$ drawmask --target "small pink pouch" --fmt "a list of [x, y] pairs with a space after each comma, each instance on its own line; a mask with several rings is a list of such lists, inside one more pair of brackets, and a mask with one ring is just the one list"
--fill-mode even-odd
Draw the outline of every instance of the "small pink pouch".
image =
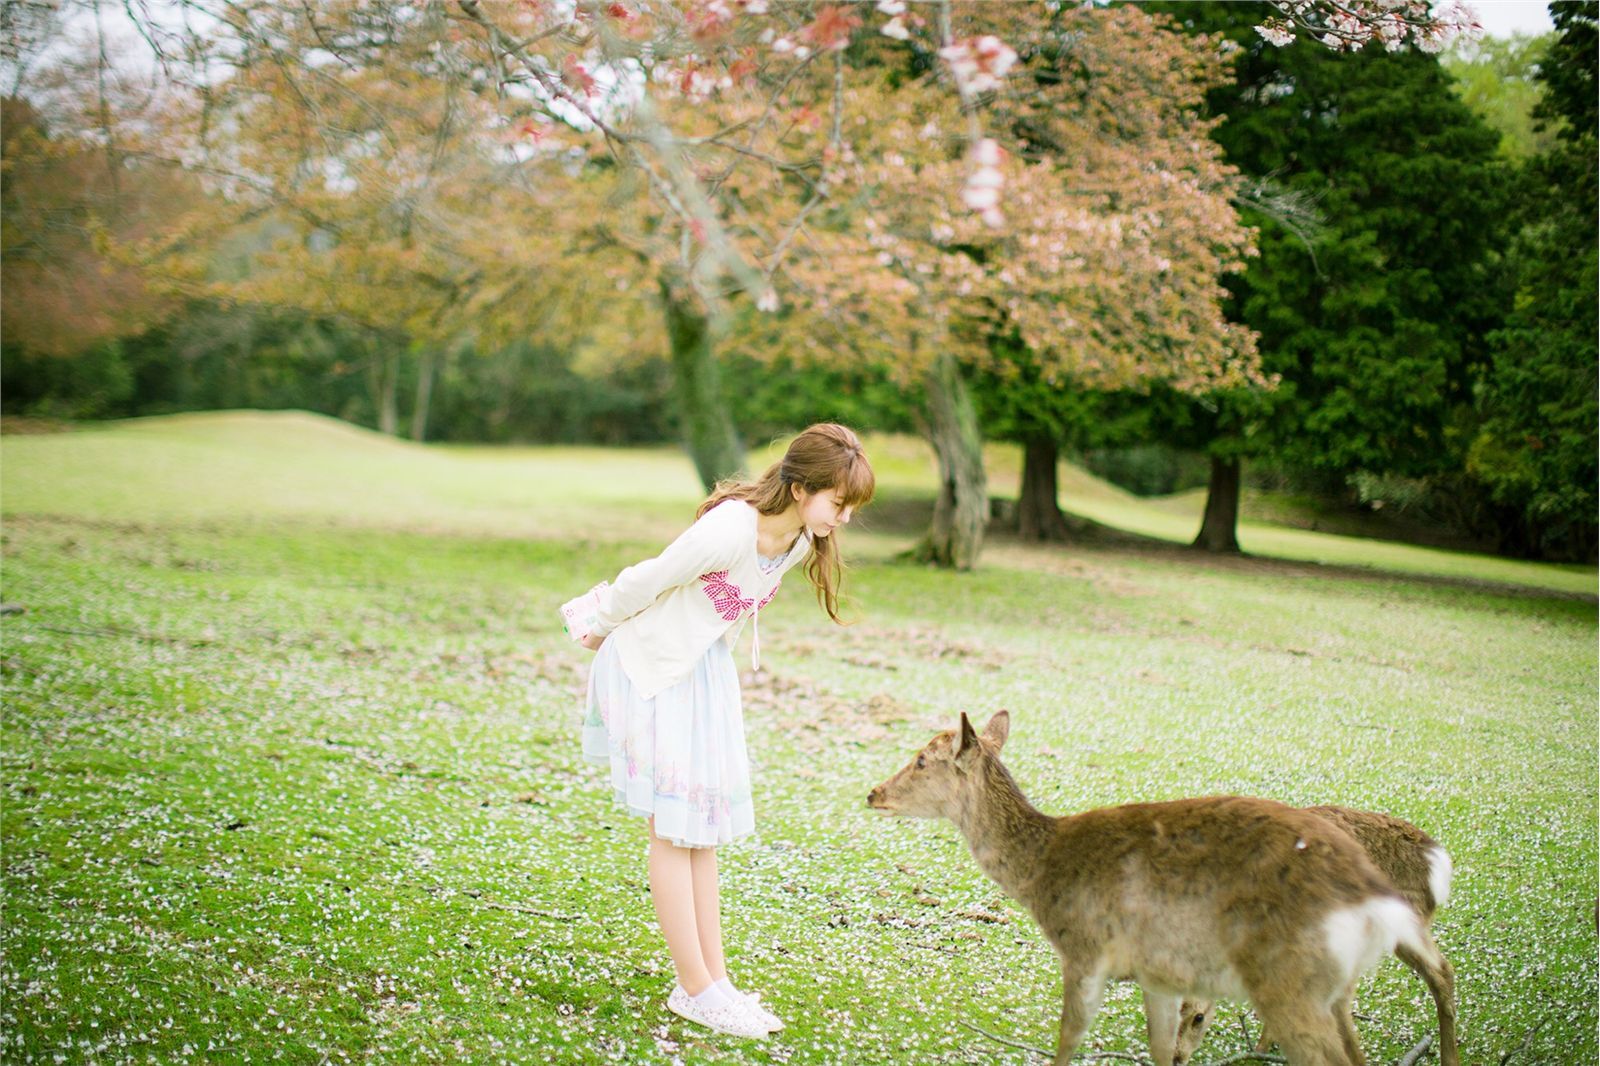
[[600, 599], [603, 592], [609, 587], [609, 583], [603, 581], [579, 596], [563, 604], [559, 610], [564, 630], [571, 640], [580, 643], [597, 627], [600, 609]]

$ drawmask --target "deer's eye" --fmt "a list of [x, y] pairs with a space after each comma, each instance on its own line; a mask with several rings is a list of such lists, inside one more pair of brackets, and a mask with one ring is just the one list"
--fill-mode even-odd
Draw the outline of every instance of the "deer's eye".
[[1196, 1014], [1193, 1020], [1193, 1025], [1197, 1027], [1203, 1025], [1205, 1021], [1205, 1014]]
[[924, 769], [926, 764], [926, 759], [924, 755], [918, 754], [915, 765], [917, 769]]

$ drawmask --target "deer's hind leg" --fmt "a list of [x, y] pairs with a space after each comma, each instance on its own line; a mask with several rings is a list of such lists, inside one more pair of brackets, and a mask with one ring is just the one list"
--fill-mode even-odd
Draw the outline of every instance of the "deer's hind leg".
[[1424, 946], [1431, 950], [1431, 955], [1421, 954], [1402, 944], [1395, 950], [1399, 958], [1422, 977], [1427, 984], [1435, 1002], [1439, 1023], [1439, 1043], [1441, 1066], [1458, 1066], [1455, 993], [1453, 968], [1439, 950], [1430, 933], [1425, 928], [1421, 938]]
[[1365, 1061], [1354, 1022], [1351, 997], [1347, 996], [1334, 1004], [1332, 1011], [1339, 1034], [1349, 1061], [1361, 1066]]

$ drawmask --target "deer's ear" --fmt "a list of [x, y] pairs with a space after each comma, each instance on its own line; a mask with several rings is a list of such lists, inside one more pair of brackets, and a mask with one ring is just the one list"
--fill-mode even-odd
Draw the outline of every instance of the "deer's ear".
[[954, 757], [955, 765], [960, 769], [965, 769], [979, 749], [979, 742], [976, 734], [967, 715], [963, 711], [961, 719], [960, 739]]
[[992, 743], [997, 751], [1003, 747], [1009, 734], [1009, 713], [1004, 710], [999, 710], [991, 717], [983, 732], [983, 736]]

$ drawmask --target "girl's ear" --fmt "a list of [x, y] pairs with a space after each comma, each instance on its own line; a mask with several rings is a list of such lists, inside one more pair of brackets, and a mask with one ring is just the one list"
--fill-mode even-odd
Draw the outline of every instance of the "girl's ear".
[[795, 481], [790, 483], [791, 496], [795, 502], [801, 502], [803, 497], [803, 491], [801, 485]]

